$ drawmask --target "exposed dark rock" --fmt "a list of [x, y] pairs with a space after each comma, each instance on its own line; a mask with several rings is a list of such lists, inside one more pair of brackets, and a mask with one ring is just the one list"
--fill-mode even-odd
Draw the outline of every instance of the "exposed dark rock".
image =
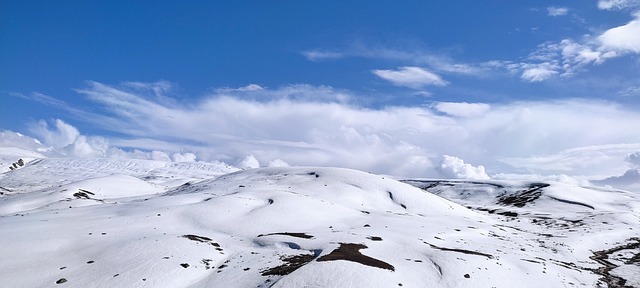
[[282, 276], [287, 275], [291, 273], [310, 262], [316, 257], [314, 254], [301, 254], [303, 255], [283, 256], [280, 260], [285, 263], [281, 265], [271, 268], [260, 271], [262, 276], [275, 276], [273, 275]]
[[314, 237], [314, 236], [303, 233], [287, 232], [278, 232], [276, 233], [260, 234], [256, 237], [272, 236], [273, 235], [281, 235], [294, 237], [306, 239], [310, 239]]
[[386, 262], [361, 254], [359, 250], [368, 248], [365, 244], [344, 243], [340, 243], [339, 247], [330, 253], [319, 258], [316, 261], [320, 262], [325, 261], [331, 261], [342, 260], [354, 262], [368, 266], [384, 269], [392, 271], [395, 271], [395, 267]]
[[[621, 250], [636, 249], [640, 248], [640, 238], [633, 237], [629, 239], [629, 243], [605, 250], [593, 252], [594, 255], [590, 257], [593, 260], [604, 266], [593, 270], [594, 273], [601, 275], [600, 281], [606, 283], [609, 288], [632, 288], [634, 287], [626, 284], [627, 280], [621, 277], [610, 274], [610, 271], [620, 266], [614, 264], [607, 260], [609, 256]], [[640, 256], [636, 255], [630, 259], [633, 259]], [[627, 261], [625, 264], [631, 264]]]
[[528, 203], [530, 203], [538, 199], [542, 194], [542, 189], [546, 187], [550, 186], [550, 184], [544, 183], [532, 183], [528, 185], [528, 189], [516, 192], [516, 193], [504, 195], [498, 199], [498, 204], [507, 205], [518, 207], [524, 207]]

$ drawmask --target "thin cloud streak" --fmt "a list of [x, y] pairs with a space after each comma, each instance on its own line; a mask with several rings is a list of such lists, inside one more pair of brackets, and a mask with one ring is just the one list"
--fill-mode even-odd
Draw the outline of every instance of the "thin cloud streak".
[[375, 70], [371, 72], [381, 78], [388, 81], [397, 86], [402, 86], [416, 89], [420, 89], [427, 85], [440, 86], [444, 86], [448, 85], [448, 82], [444, 80], [438, 75], [432, 72], [419, 67], [401, 67], [397, 70]]

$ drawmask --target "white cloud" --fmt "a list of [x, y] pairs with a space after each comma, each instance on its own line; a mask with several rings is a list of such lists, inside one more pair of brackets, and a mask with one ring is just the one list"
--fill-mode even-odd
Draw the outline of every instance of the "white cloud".
[[640, 6], [640, 1], [636, 0], [599, 0], [598, 3], [598, 8], [604, 10], [616, 10], [623, 9], [631, 7], [635, 7]]
[[379, 77], [388, 81], [397, 86], [401, 86], [418, 89], [428, 85], [441, 86], [445, 86], [449, 83], [441, 78], [441, 77], [434, 73], [419, 67], [401, 67], [397, 70], [373, 70], [372, 72]]
[[259, 168], [260, 166], [260, 164], [256, 157], [252, 154], [251, 155], [247, 155], [244, 159], [238, 162], [238, 167], [242, 169], [252, 169]]
[[621, 53], [640, 53], [640, 13], [637, 13], [635, 19], [625, 25], [613, 28], [608, 30], [598, 37], [598, 39], [601, 43], [601, 49], [617, 51]]
[[521, 75], [521, 79], [531, 82], [540, 82], [552, 77], [558, 74], [553, 64], [543, 63], [539, 65], [528, 65], [529, 67], [524, 69]]
[[565, 7], [547, 7], [547, 11], [549, 16], [555, 16], [553, 17], [559, 16], [563, 16], [568, 14], [569, 9]]
[[489, 179], [490, 177], [486, 174], [485, 169], [482, 165], [475, 167], [470, 164], [466, 163], [461, 159], [455, 156], [443, 155], [442, 160], [439, 167], [439, 171], [443, 176], [447, 178], [470, 179]]
[[592, 36], [586, 35], [579, 41], [567, 38], [557, 42], [546, 42], [541, 44], [523, 61], [518, 62], [510, 61], [487, 61], [482, 66], [488, 69], [505, 69], [512, 74], [519, 75], [521, 79], [530, 82], [539, 82], [556, 77], [571, 77], [587, 69], [591, 66], [604, 63], [608, 60], [635, 53], [640, 53], [640, 13], [635, 13], [635, 19], [624, 25], [607, 30], [600, 35]]
[[630, 167], [624, 156], [640, 150], [640, 135], [632, 132], [633, 127], [640, 127], [640, 112], [631, 108], [600, 101], [574, 100], [535, 102], [519, 102], [496, 104], [444, 102], [422, 107], [398, 107], [366, 108], [340, 102], [333, 97], [319, 97], [326, 100], [310, 100], [315, 93], [330, 93], [331, 87], [298, 86], [294, 89], [306, 97], [290, 98], [288, 88], [266, 89], [258, 93], [271, 97], [246, 97], [246, 92], [217, 92], [194, 103], [169, 103], [122, 86], [96, 85], [90, 84], [81, 92], [90, 96], [105, 113], [97, 116], [106, 121], [90, 122], [99, 129], [117, 131], [123, 138], [109, 138], [108, 143], [121, 149], [110, 147], [105, 153], [109, 157], [153, 158], [148, 151], [158, 150], [170, 155], [187, 151], [203, 161], [221, 161], [234, 164], [251, 154], [259, 164], [247, 162], [247, 168], [262, 164], [272, 165], [283, 162], [294, 165], [342, 166], [378, 173], [410, 177], [438, 177], [442, 155], [454, 155], [470, 163], [481, 163], [486, 169], [486, 173], [522, 173], [603, 176], [620, 175]]
[[30, 130], [31, 132], [44, 141], [45, 144], [51, 146], [55, 148], [62, 148], [73, 143], [80, 134], [78, 130], [74, 126], [70, 125], [59, 119], [54, 120], [54, 126], [50, 129], [49, 125], [45, 120], [41, 120], [36, 123], [31, 125]]

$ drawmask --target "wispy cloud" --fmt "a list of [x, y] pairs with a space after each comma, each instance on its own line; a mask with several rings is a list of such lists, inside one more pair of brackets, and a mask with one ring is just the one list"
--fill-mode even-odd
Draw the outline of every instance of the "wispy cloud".
[[554, 16], [552, 17], [560, 16], [564, 16], [568, 14], [569, 10], [568, 8], [564, 7], [557, 7], [553, 6], [551, 7], [547, 7], [547, 11], [549, 16]]
[[313, 61], [332, 60], [350, 57], [381, 59], [392, 60], [411, 65], [426, 65], [432, 70], [445, 73], [465, 75], [476, 75], [480, 74], [485, 70], [481, 67], [470, 63], [461, 63], [454, 61], [449, 57], [445, 55], [440, 55], [436, 53], [432, 53], [420, 48], [410, 49], [399, 49], [386, 47], [382, 47], [378, 45], [367, 45], [360, 43], [354, 43], [338, 51], [336, 50], [315, 50], [303, 51], [302, 53], [308, 60]]
[[373, 70], [372, 72], [379, 77], [388, 81], [397, 86], [402, 86], [416, 89], [420, 89], [427, 85], [440, 86], [445, 86], [449, 83], [442, 79], [439, 75], [419, 67], [401, 67], [397, 70]]
[[618, 92], [619, 95], [627, 97], [640, 97], [640, 87], [636, 86], [632, 86], [624, 89]]
[[344, 54], [337, 52], [328, 51], [316, 50], [307, 50], [309, 51], [304, 51], [300, 53], [309, 60], [311, 61], [334, 60], [339, 59], [344, 57]]
[[[519, 76], [525, 82], [539, 82], [558, 77], [572, 77], [582, 72], [588, 71], [592, 66], [602, 64], [611, 59], [632, 55], [640, 54], [640, 12], [635, 12], [631, 21], [624, 25], [613, 27], [595, 35], [583, 35], [581, 39], [567, 38], [557, 41], [550, 41], [542, 43], [528, 55], [518, 60], [492, 60], [476, 63], [467, 63], [455, 60], [448, 55], [435, 53], [411, 43], [408, 48], [398, 48], [359, 42], [354, 42], [340, 49], [328, 50], [315, 49], [302, 52], [309, 60], [314, 61], [355, 57], [391, 60], [397, 62], [398, 66], [419, 67], [431, 73], [443, 75], [447, 74], [480, 76], [492, 71], [506, 70], [510, 74]], [[599, 8], [605, 10], [636, 9], [640, 8], [640, 0], [601, 0], [597, 2]], [[560, 6], [550, 6], [545, 9], [549, 16], [556, 17], [570, 15], [571, 8]], [[375, 70], [374, 74], [384, 78], [401, 77], [397, 74], [409, 74], [401, 69], [396, 71], [392, 70]], [[585, 21], [574, 14], [574, 20]], [[396, 85], [407, 86], [396, 81]]]
[[532, 82], [540, 82], [552, 77], [558, 74], [558, 65], [553, 62], [543, 62], [545, 63], [533, 64], [524, 64], [520, 66], [523, 70], [520, 78], [527, 81]]
[[[76, 148], [96, 147], [94, 151], [104, 151], [104, 143], [122, 148], [146, 150], [164, 150], [166, 154], [190, 152], [202, 160], [218, 160], [235, 164], [252, 154], [262, 164], [278, 160], [294, 165], [317, 165], [350, 167], [385, 174], [422, 177], [443, 177], [457, 167], [480, 173], [479, 165], [484, 166], [487, 174], [516, 172], [545, 174], [600, 175], [612, 171], [608, 176], [622, 174], [629, 164], [624, 158], [630, 153], [640, 150], [640, 135], [631, 132], [634, 127], [640, 127], [640, 112], [606, 102], [575, 100], [495, 104], [446, 102], [424, 107], [387, 107], [375, 109], [361, 107], [324, 96], [311, 100], [313, 94], [349, 93], [329, 87], [303, 85], [255, 91], [214, 90], [213, 94], [194, 103], [169, 102], [141, 92], [150, 90], [89, 82], [88, 86], [78, 91], [96, 103], [102, 112], [95, 116], [108, 121], [91, 122], [99, 128], [116, 132], [123, 137], [109, 137], [105, 143], [89, 136], [83, 138], [65, 125], [46, 126], [38, 135], [47, 135], [46, 130], [55, 131], [64, 139], [55, 143], [69, 143], [73, 137]], [[454, 155], [457, 159], [446, 161], [450, 170], [442, 170], [443, 155]], [[126, 153], [121, 150], [107, 150], [110, 154]], [[290, 97], [292, 92], [307, 95]], [[464, 164], [473, 163], [473, 167]]]
[[557, 76], [564, 77], [572, 77], [594, 65], [600, 65], [611, 59], [633, 54], [640, 54], [640, 13], [635, 13], [635, 19], [624, 25], [612, 28], [594, 37], [586, 37], [580, 41], [569, 39], [564, 39], [558, 42], [546, 42], [541, 44], [523, 61], [489, 61], [484, 63], [485, 67], [498, 68], [503, 68], [514, 74], [519, 74], [521, 79], [530, 82], [540, 82]]

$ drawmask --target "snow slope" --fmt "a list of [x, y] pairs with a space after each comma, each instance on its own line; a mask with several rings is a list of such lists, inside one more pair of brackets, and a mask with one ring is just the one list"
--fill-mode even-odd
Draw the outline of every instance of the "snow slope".
[[607, 283], [618, 280], [637, 287], [639, 249], [640, 209], [637, 193], [576, 187], [563, 184], [496, 181], [409, 180], [404, 183], [386, 177], [348, 169], [309, 167], [265, 168], [241, 171], [217, 163], [181, 164], [142, 160], [138, 161], [106, 159], [41, 159], [30, 162], [23, 168], [1, 174], [0, 185], [5, 192], [0, 197], [0, 277], [8, 287], [312, 287], [606, 287]]

